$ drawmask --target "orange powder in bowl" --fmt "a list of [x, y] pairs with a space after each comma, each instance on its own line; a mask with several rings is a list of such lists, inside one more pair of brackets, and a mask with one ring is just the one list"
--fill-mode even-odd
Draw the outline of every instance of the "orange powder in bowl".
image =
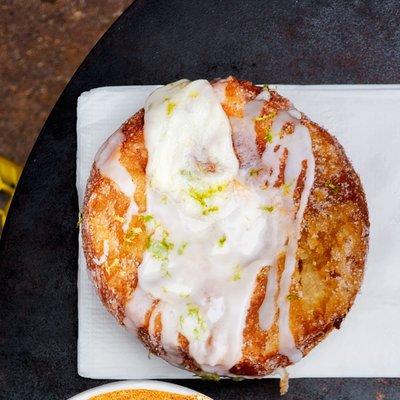
[[102, 394], [91, 397], [89, 400], [205, 400], [210, 399], [205, 396], [199, 395], [184, 395], [161, 391], [144, 389], [132, 389], [128, 390], [120, 390]]

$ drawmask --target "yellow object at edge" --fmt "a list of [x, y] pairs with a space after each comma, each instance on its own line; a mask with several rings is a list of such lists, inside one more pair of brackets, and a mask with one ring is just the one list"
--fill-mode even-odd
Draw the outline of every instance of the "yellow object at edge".
[[22, 168], [18, 165], [9, 160], [5, 159], [6, 158], [0, 156], [0, 191], [5, 193], [10, 197], [3, 209], [0, 209], [0, 224], [3, 228], [5, 221], [6, 217], [9, 209], [16, 186], [22, 171]]

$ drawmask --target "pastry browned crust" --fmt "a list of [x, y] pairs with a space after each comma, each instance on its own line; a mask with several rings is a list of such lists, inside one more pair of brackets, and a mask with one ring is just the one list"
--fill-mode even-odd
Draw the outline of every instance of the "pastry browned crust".
[[[301, 122], [309, 129], [315, 160], [315, 179], [303, 220], [301, 237], [298, 245], [296, 270], [292, 277], [290, 293], [290, 326], [297, 346], [305, 355], [322, 340], [334, 328], [338, 328], [352, 305], [361, 284], [368, 246], [368, 233], [369, 225], [367, 204], [360, 180], [338, 141], [322, 128], [303, 115]], [[140, 217], [133, 217], [129, 228], [140, 227], [144, 233], [128, 238], [122, 228], [122, 219], [129, 207], [129, 199], [119, 191], [115, 183], [102, 176], [94, 164], [87, 186], [84, 202], [82, 231], [83, 245], [88, 267], [100, 297], [107, 309], [123, 324], [125, 306], [137, 284], [137, 269], [140, 265], [146, 242], [145, 226]], [[278, 331], [277, 327], [278, 313], [275, 317], [275, 324], [266, 332], [261, 330], [258, 323], [258, 310], [264, 298], [267, 279], [267, 267], [259, 273], [248, 313], [244, 333], [243, 355], [241, 361], [229, 371], [233, 374], [251, 376], [265, 375], [290, 364], [287, 357], [279, 354]], [[140, 213], [146, 210], [146, 174], [147, 155], [143, 135], [144, 111], [140, 110], [122, 126], [122, 132], [125, 138], [121, 150], [120, 161], [129, 172], [137, 186], [135, 197]], [[225, 82], [225, 97], [223, 108], [228, 115], [240, 116], [245, 102], [255, 97], [262, 90], [253, 84], [230, 77]], [[146, 324], [138, 330], [138, 336], [152, 352], [162, 357], [165, 353], [157, 337], [161, 330], [161, 318], [156, 323], [156, 339], [150, 337]], [[288, 108], [291, 102], [270, 90], [271, 97], [262, 110], [264, 115]], [[180, 341], [184, 361], [182, 367], [198, 372], [198, 367], [188, 354], [188, 342], [181, 334]], [[257, 143], [260, 154], [264, 151], [266, 144], [263, 132], [272, 121], [261, 119], [256, 125]], [[109, 250], [106, 264], [97, 265], [92, 258], [102, 256], [104, 240], [108, 240]], [[278, 262], [278, 276], [282, 271], [284, 256]]]

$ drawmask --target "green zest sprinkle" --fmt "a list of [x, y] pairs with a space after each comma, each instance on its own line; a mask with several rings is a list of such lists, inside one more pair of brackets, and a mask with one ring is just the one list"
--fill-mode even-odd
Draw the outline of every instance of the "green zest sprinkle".
[[109, 268], [113, 268], [119, 265], [119, 258], [115, 258], [112, 263], [108, 265]]
[[201, 330], [197, 327], [193, 329], [193, 333], [195, 334], [195, 338], [198, 340], [200, 340], [201, 336]]
[[145, 215], [142, 217], [144, 222], [149, 222], [155, 218], [151, 215], [149, 214], [148, 214], [146, 215]]
[[189, 195], [203, 207], [207, 207], [207, 200], [211, 198], [216, 194], [219, 192], [221, 192], [226, 189], [227, 185], [228, 184], [221, 184], [213, 186], [212, 186], [207, 189], [203, 191], [196, 190], [194, 187], [189, 188]]
[[270, 129], [269, 128], [266, 132], [265, 136], [265, 140], [269, 143], [272, 143], [273, 140], [273, 136]]
[[264, 205], [265, 206], [261, 206], [260, 209], [267, 212], [272, 212], [274, 210], [274, 206], [270, 206]]
[[168, 240], [168, 232], [164, 230], [162, 239], [158, 240], [151, 237], [148, 239], [147, 248], [148, 250], [155, 259], [162, 262], [167, 262], [168, 260], [169, 252], [174, 248], [174, 244]]
[[290, 295], [286, 296], [286, 299], [289, 301], [296, 300], [300, 299], [298, 298], [300, 297], [295, 294], [288, 294]]
[[168, 199], [167, 195], [163, 194], [161, 197], [161, 203], [163, 204], [167, 204], [168, 200]]
[[240, 265], [236, 265], [234, 269], [234, 272], [231, 278], [232, 281], [235, 282], [240, 280], [242, 276], [242, 267]]
[[194, 98], [195, 98], [199, 96], [199, 92], [195, 90], [193, 90], [189, 93], [189, 97]]
[[194, 178], [194, 174], [193, 172], [189, 170], [182, 169], [179, 171], [181, 175], [187, 177], [187, 178], [192, 179]]
[[125, 221], [123, 217], [116, 215], [114, 218], [114, 220], [119, 222], [124, 223]]
[[278, 113], [274, 112], [271, 112], [266, 115], [259, 116], [253, 119], [253, 120], [257, 122], [262, 121], [267, 121], [273, 119], [276, 115]]
[[224, 246], [227, 239], [226, 235], [225, 234], [218, 239], [218, 243], [219, 247], [223, 247]]
[[198, 320], [200, 314], [200, 310], [198, 306], [191, 304], [187, 304], [187, 312], [189, 316], [196, 317]]
[[253, 168], [249, 170], [249, 175], [252, 176], [258, 176], [259, 174], [262, 170], [262, 168], [257, 169]]
[[269, 85], [267, 84], [263, 84], [262, 88], [263, 86], [263, 90], [267, 91], [271, 90], [269, 88]]
[[161, 274], [163, 278], [170, 278], [171, 276], [171, 274], [169, 270], [168, 269], [167, 264], [163, 262], [161, 265], [160, 270]]
[[183, 242], [179, 247], [177, 251], [178, 254], [181, 255], [183, 254], [185, 250], [188, 245], [188, 242]]
[[171, 116], [176, 106], [176, 103], [172, 102], [168, 100], [167, 102], [166, 109], [167, 116]]
[[268, 119], [266, 115], [264, 116], [260, 116], [253, 118], [253, 121], [256, 122], [264, 121]]
[[339, 186], [332, 183], [332, 182], [329, 181], [325, 183], [325, 186], [329, 189], [334, 193], [336, 194], [337, 193], [340, 191], [340, 187]]
[[285, 183], [282, 187], [283, 193], [284, 195], [288, 195], [290, 191], [291, 187], [291, 184], [289, 184]]
[[143, 229], [136, 227], [128, 230], [125, 236], [125, 241], [130, 242], [132, 242], [134, 238], [138, 236], [142, 231], [142, 230]]
[[204, 380], [214, 381], [218, 381], [222, 378], [220, 376], [214, 373], [206, 372], [201, 372], [196, 375], [200, 377], [200, 378]]
[[194, 187], [190, 187], [188, 191], [191, 198], [198, 202], [203, 209], [202, 213], [205, 217], [211, 213], [219, 211], [219, 206], [212, 206], [208, 204], [208, 201], [213, 198], [216, 194], [221, 192], [225, 190], [228, 184], [227, 183], [223, 184], [219, 184], [214, 186], [210, 186], [207, 190], [198, 190]]
[[195, 338], [200, 341], [201, 335], [201, 334], [205, 332], [207, 328], [207, 325], [205, 321], [200, 312], [200, 310], [198, 306], [192, 304], [188, 304], [187, 307], [187, 315], [192, 318], [196, 321], [197, 325], [193, 330], [194, 335], [195, 333]]
[[182, 315], [180, 315], [179, 320], [179, 325], [181, 330], [183, 330], [183, 325], [185, 321], [185, 317]]
[[209, 215], [210, 213], [219, 211], [219, 207], [217, 206], [213, 206], [208, 208], [204, 210], [203, 210], [202, 214], [205, 216]]
[[78, 218], [76, 226], [78, 229], [82, 223], [83, 219], [83, 216], [81, 211], [80, 213], [79, 211]]

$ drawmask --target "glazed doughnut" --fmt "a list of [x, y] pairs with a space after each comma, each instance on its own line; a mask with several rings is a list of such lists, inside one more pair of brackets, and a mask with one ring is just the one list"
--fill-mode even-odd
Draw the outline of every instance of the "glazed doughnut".
[[123, 124], [98, 151], [88, 182], [84, 202], [82, 232], [84, 250], [88, 268], [99, 295], [106, 308], [154, 353], [173, 364], [200, 374], [204, 372], [226, 376], [260, 377], [299, 361], [334, 328], [338, 328], [352, 305], [362, 280], [368, 245], [368, 209], [360, 180], [337, 140], [294, 108], [291, 102], [272, 90], [230, 77], [211, 82], [181, 80], [155, 90], [148, 98], [144, 107]]

